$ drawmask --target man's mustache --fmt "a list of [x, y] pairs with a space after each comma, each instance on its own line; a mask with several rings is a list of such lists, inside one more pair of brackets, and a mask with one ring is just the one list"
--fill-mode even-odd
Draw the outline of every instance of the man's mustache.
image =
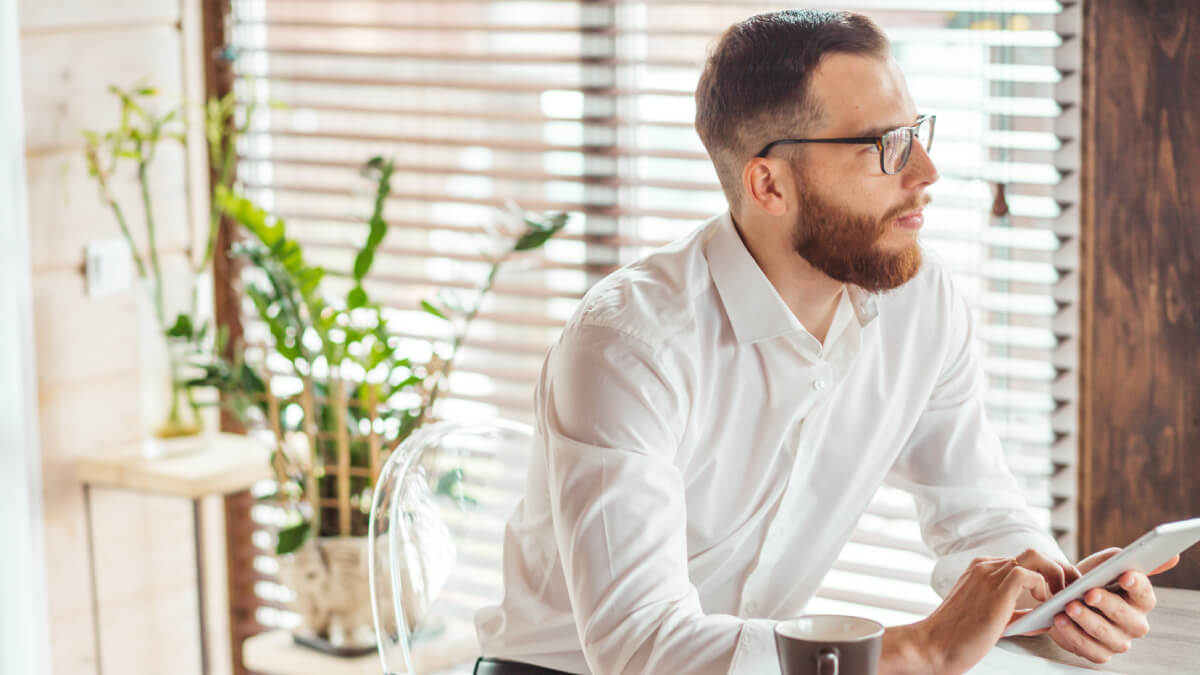
[[932, 197], [925, 192], [901, 205], [890, 210], [881, 218], [881, 223], [887, 223], [897, 218], [902, 215], [919, 209], [923, 209], [931, 203]]

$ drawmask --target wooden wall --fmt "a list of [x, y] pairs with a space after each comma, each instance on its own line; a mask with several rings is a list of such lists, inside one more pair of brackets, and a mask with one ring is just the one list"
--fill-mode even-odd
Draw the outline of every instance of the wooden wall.
[[[1200, 145], [1200, 4], [1193, 2], [1142, 2], [1135, 0], [1090, 0], [1084, 4], [1081, 253], [1081, 438], [1079, 538], [1081, 553], [1127, 544], [1153, 525], [1169, 520], [1200, 516]], [[1161, 585], [1200, 589], [1200, 549], [1193, 549], [1176, 570], [1157, 579]]]
[[[81, 128], [111, 128], [118, 116], [114, 98], [106, 90], [110, 82], [128, 87], [142, 77], [161, 88], [163, 104], [176, 104], [184, 94], [198, 100], [203, 94], [196, 43], [198, 11], [191, 0], [20, 0], [19, 9], [39, 397], [44, 480], [45, 526], [53, 669], [58, 675], [199, 673], [200, 657], [191, 501], [112, 490], [95, 490], [92, 497], [96, 557], [89, 559], [81, 487], [72, 465], [80, 454], [138, 442], [160, 418], [166, 372], [145, 294], [135, 279], [127, 292], [96, 298], [87, 296], [82, 269], [86, 242], [120, 237], [111, 213], [102, 207], [81, 159]], [[202, 205], [194, 186], [204, 180], [202, 146], [187, 152], [178, 147], [164, 148], [153, 172], [153, 190], [160, 224], [159, 251], [176, 302], [183, 302], [179, 280], [186, 278], [187, 228]], [[134, 180], [122, 180], [119, 193], [138, 205]], [[92, 575], [96, 577], [97, 613], [92, 606]]]

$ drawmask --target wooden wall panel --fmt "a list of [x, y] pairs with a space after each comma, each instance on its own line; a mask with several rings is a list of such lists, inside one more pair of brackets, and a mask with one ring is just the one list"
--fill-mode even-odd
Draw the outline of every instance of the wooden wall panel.
[[[1151, 526], [1168, 520], [1200, 516], [1200, 283], [1200, 119], [1200, 5], [1193, 2], [1148, 3], [1131, 0], [1090, 0], [1084, 4], [1082, 155], [1080, 493], [1079, 536], [1081, 552], [1127, 544]], [[1162, 585], [1200, 588], [1200, 551], [1192, 550], [1178, 569], [1157, 579]]]
[[180, 16], [180, 6], [178, 2], [155, 0], [106, 0], [100, 3], [93, 0], [18, 0], [18, 16], [23, 32], [53, 30], [94, 30], [100, 27], [152, 23], [163, 25], [179, 22]]
[[[88, 242], [121, 238], [121, 233], [111, 212], [101, 203], [94, 181], [88, 177], [80, 151], [73, 149], [32, 156], [27, 161], [31, 231], [32, 267], [36, 273], [52, 267], [76, 274], [82, 267], [85, 248]], [[150, 180], [153, 192], [159, 199], [155, 206], [159, 249], [183, 251], [188, 242], [187, 230], [189, 215], [186, 200], [178, 198], [188, 190], [184, 150], [175, 143], [165, 143], [160, 149]], [[147, 246], [137, 181], [131, 172], [118, 174], [113, 183], [118, 200], [128, 212], [133, 235], [141, 250], [145, 251]]]
[[[108, 128], [117, 121], [118, 107], [106, 88], [112, 83], [129, 86], [144, 77], [160, 88], [163, 105], [176, 104], [187, 90], [193, 101], [203, 97], [195, 82], [189, 91], [181, 21], [182, 1], [122, 0], [100, 3], [83, 0], [22, 0], [20, 7], [23, 89], [35, 302], [47, 559], [54, 673], [63, 675], [197, 673], [201, 667], [191, 502], [128, 492], [96, 490], [92, 501], [96, 559], [90, 560], [82, 487], [74, 470], [74, 459], [84, 453], [138, 442], [160, 418], [166, 381], [161, 348], [142, 288], [134, 280], [126, 292], [98, 298], [87, 297], [83, 276], [83, 250], [88, 242], [119, 237], [111, 213], [101, 206], [80, 159], [82, 128]], [[184, 302], [186, 228], [201, 205], [192, 193], [195, 153], [165, 145], [151, 179], [160, 235], [158, 248], [167, 276], [168, 294], [174, 307]], [[139, 202], [132, 177], [124, 177], [118, 191], [136, 211]], [[95, 649], [97, 626], [92, 605], [94, 572], [99, 609], [100, 664]], [[215, 663], [214, 674], [229, 671]]]
[[143, 78], [161, 89], [160, 97], [167, 102], [178, 101], [182, 91], [181, 37], [178, 27], [173, 25], [149, 25], [105, 30], [22, 33], [22, 71], [27, 153], [38, 154], [51, 150], [74, 149], [80, 147], [80, 131], [89, 128], [109, 128], [118, 122], [120, 112], [107, 88], [114, 83], [128, 88]]
[[[37, 352], [39, 391], [44, 407], [61, 398], [62, 390], [90, 380], [100, 382], [137, 372], [139, 364], [138, 310], [144, 303], [133, 293], [123, 293], [97, 298], [86, 298], [84, 278], [77, 270], [35, 271], [34, 294], [35, 307], [44, 309], [35, 313], [35, 333], [38, 337]], [[48, 430], [52, 434], [63, 424], [87, 414], [91, 401], [83, 399], [83, 410], [73, 409], [61, 413]], [[84, 334], [92, 337], [89, 349], [78, 349], [78, 343]], [[123, 441], [127, 433], [120, 438], [100, 438], [84, 443]], [[104, 421], [87, 419], [88, 424]]]

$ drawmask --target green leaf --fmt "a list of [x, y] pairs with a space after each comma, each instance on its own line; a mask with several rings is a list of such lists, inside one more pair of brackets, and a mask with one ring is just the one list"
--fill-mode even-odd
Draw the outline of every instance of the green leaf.
[[310, 530], [310, 524], [307, 522], [302, 522], [281, 529], [278, 535], [278, 540], [276, 550], [276, 555], [282, 555], [291, 553], [297, 550], [303, 545], [307, 538]]
[[422, 376], [412, 375], [399, 383], [394, 385], [391, 387], [389, 397], [401, 391], [410, 386], [420, 384], [423, 380]]
[[182, 338], [190, 340], [194, 334], [194, 328], [190, 315], [180, 313], [177, 317], [173, 326], [166, 331], [166, 336], [170, 338]]
[[540, 247], [553, 235], [553, 231], [549, 230], [530, 230], [520, 237], [513, 247], [513, 251], [526, 251], [536, 249]]
[[354, 265], [353, 276], [356, 282], [362, 282], [374, 261], [374, 251], [369, 248], [364, 248], [357, 254]]
[[366, 305], [368, 300], [365, 290], [360, 286], [356, 286], [347, 294], [347, 305], [348, 309], [355, 309], [360, 308]]
[[426, 300], [422, 300], [420, 304], [422, 309], [428, 313], [444, 320], [449, 320], [447, 316], [440, 310]]
[[525, 221], [529, 228], [518, 240], [512, 249], [515, 251], [526, 251], [539, 248], [552, 237], [564, 228], [569, 218], [565, 213], [557, 213], [549, 217], [547, 223], [542, 222], [526, 217]]

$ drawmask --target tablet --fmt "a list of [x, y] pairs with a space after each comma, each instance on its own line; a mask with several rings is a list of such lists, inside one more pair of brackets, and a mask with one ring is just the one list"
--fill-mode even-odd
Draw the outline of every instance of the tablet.
[[1009, 626], [1002, 636], [1009, 637], [1050, 627], [1055, 616], [1064, 610], [1071, 601], [1081, 599], [1091, 588], [1104, 587], [1114, 582], [1127, 571], [1149, 572], [1200, 541], [1200, 517], [1160, 525], [1138, 539], [1116, 555], [1102, 563]]

